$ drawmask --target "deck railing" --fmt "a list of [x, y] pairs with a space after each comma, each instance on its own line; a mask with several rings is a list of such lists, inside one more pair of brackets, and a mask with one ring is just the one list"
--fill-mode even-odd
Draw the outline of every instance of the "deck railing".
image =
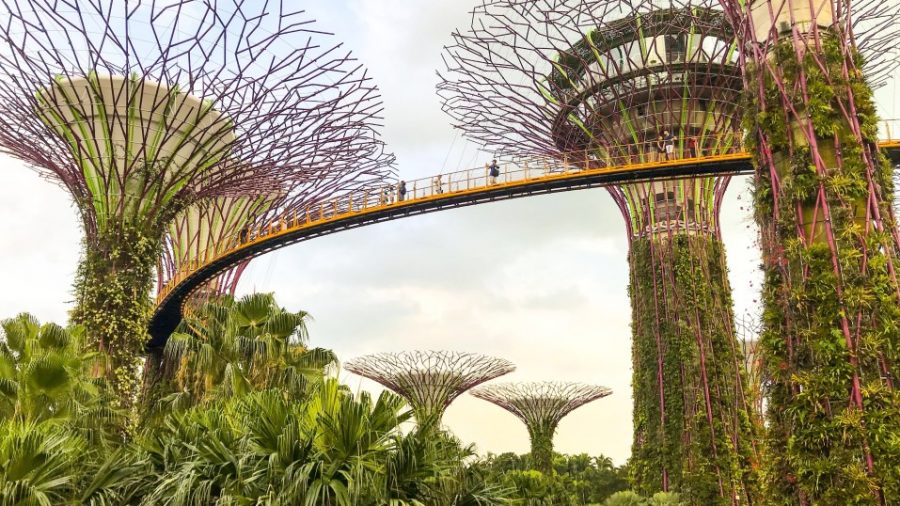
[[[435, 199], [445, 198], [467, 192], [480, 192], [504, 185], [520, 184], [555, 177], [566, 177], [574, 174], [635, 171], [659, 166], [709, 162], [743, 155], [740, 135], [735, 133], [718, 137], [677, 138], [666, 140], [653, 139], [631, 144], [600, 146], [586, 152], [572, 152], [557, 159], [545, 158], [511, 159], [498, 161], [496, 175], [492, 177], [490, 164], [470, 169], [440, 174], [430, 177], [394, 182], [375, 187], [350, 192], [326, 201], [288, 212], [271, 222], [238, 232], [181, 269], [169, 279], [158, 292], [157, 303], [165, 299], [178, 284], [202, 267], [237, 250], [291, 231], [360, 213]], [[900, 141], [900, 119], [882, 121], [878, 130], [883, 142]]]

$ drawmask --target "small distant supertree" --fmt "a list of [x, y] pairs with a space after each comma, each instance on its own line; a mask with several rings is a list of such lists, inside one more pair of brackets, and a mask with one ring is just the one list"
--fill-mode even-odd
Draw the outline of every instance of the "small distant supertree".
[[516, 367], [508, 360], [472, 353], [445, 351], [416, 351], [381, 353], [359, 357], [345, 363], [344, 367], [349, 371], [377, 382], [406, 399], [412, 409], [420, 430], [439, 427], [443, 414], [448, 406], [462, 393], [480, 384], [513, 371]]
[[552, 474], [553, 438], [559, 422], [573, 410], [595, 400], [609, 395], [613, 392], [606, 387], [570, 382], [524, 382], [520, 383], [500, 383], [485, 385], [472, 390], [471, 395], [493, 403], [507, 410], [519, 418], [527, 427], [531, 443], [531, 457], [534, 468], [546, 474]]
[[387, 175], [390, 161], [374, 131], [381, 109], [378, 93], [359, 64], [337, 45], [330, 45], [302, 11], [291, 10], [288, 0], [257, 2], [241, 0], [89, 0], [73, 2], [50, 0], [1, 0], [4, 21], [0, 22], [0, 150], [28, 163], [71, 193], [84, 226], [84, 253], [78, 271], [74, 320], [85, 325], [91, 339], [111, 358], [107, 374], [125, 403], [134, 396], [137, 370], [145, 341], [153, 274], [170, 222], [193, 205], [210, 205], [208, 199], [256, 197], [282, 192], [294, 196], [289, 202], [329, 193]]

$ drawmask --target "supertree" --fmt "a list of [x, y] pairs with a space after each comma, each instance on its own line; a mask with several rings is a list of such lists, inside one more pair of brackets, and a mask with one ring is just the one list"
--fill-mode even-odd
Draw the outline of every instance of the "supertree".
[[746, 93], [746, 144], [755, 161], [754, 193], [755, 219], [759, 225], [764, 274], [762, 331], [759, 346], [765, 372], [768, 430], [767, 485], [772, 504], [887, 504], [900, 495], [900, 452], [894, 435], [900, 433], [900, 394], [896, 377], [900, 351], [900, 285], [897, 280], [898, 231], [891, 205], [894, 195], [890, 167], [877, 147], [877, 115], [872, 90], [895, 67], [898, 31], [897, 3], [868, 0], [787, 0], [744, 2], [721, 0], [738, 31]]
[[[470, 138], [494, 150], [509, 154], [553, 157], [576, 166], [661, 162], [731, 153], [739, 148], [742, 86], [735, 35], [725, 15], [710, 1], [667, 2], [663, 8], [650, 1], [542, 0], [486, 1], [475, 10], [470, 30], [454, 34], [455, 44], [446, 50], [447, 73], [439, 87], [447, 111]], [[729, 177], [705, 176], [616, 186], [608, 189], [625, 218], [629, 240], [630, 296], [632, 304], [634, 428], [631, 469], [636, 488], [644, 493], [676, 490], [693, 504], [754, 503], [757, 499], [754, 405], [747, 394], [742, 355], [735, 333], [731, 296], [719, 226], [719, 210]]]
[[612, 391], [606, 387], [570, 382], [523, 382], [521, 383], [497, 383], [485, 385], [474, 389], [469, 393], [476, 397], [493, 403], [516, 415], [526, 426], [530, 437], [532, 467], [546, 474], [552, 474], [553, 446], [553, 438], [560, 421], [573, 410], [590, 402], [610, 395]]
[[84, 226], [84, 251], [77, 275], [74, 320], [84, 324], [99, 348], [111, 357], [106, 373], [125, 403], [135, 395], [136, 371], [144, 345], [153, 273], [169, 223], [185, 209], [218, 198], [253, 198], [295, 188], [334, 189], [347, 183], [385, 176], [388, 159], [374, 131], [381, 108], [378, 94], [363, 70], [339, 45], [330, 45], [302, 11], [291, 10], [287, 1], [201, 0], [132, 1], [114, 0], [2, 0], [4, 13], [0, 31], [0, 149], [34, 166], [44, 176], [70, 191]]
[[516, 367], [508, 360], [472, 353], [445, 351], [416, 350], [393, 353], [379, 353], [355, 358], [345, 363], [344, 368], [353, 373], [374, 380], [407, 400], [411, 407], [420, 430], [427, 431], [439, 427], [444, 411], [459, 395], [480, 384], [513, 371]]

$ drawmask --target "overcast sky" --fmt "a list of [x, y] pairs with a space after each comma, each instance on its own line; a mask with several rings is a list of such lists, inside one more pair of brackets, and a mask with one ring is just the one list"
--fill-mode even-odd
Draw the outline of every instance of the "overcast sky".
[[[575, 380], [611, 386], [614, 394], [577, 410], [562, 421], [555, 440], [558, 452], [604, 454], [623, 464], [631, 451], [630, 310], [627, 295], [627, 245], [624, 222], [607, 191], [596, 189], [489, 204], [409, 218], [333, 235], [296, 245], [253, 261], [238, 291], [273, 291], [282, 305], [312, 313], [312, 345], [330, 347], [343, 359], [374, 352], [414, 349], [448, 349], [487, 353], [511, 359], [518, 367], [506, 380]], [[368, 68], [384, 94], [385, 140], [397, 156], [400, 175], [406, 180], [481, 165], [489, 159], [452, 130], [434, 91], [442, 47], [451, 42], [450, 31], [468, 25], [473, 0], [322, 0], [307, 3], [323, 29], [336, 33]], [[44, 321], [65, 322], [72, 301], [71, 284], [79, 253], [80, 231], [77, 214], [66, 193], [16, 161], [0, 156], [0, 318], [28, 310]], [[750, 202], [746, 178], [733, 180], [723, 210], [722, 221], [737, 314], [752, 310], [758, 290], [758, 252], [755, 229], [746, 207]], [[512, 415], [486, 402], [464, 395], [449, 408], [444, 423], [465, 442], [475, 442], [481, 452], [528, 452], [527, 430]], [[377, 385], [345, 372], [340, 376], [353, 387], [378, 391]], [[898, 113], [881, 100], [882, 117], [896, 117]], [[895, 82], [878, 94], [882, 99], [897, 91]]]

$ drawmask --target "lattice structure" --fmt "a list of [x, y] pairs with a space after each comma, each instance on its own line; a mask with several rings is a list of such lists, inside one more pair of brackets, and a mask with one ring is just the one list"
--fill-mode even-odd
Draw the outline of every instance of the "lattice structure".
[[722, 1], [740, 33], [747, 98], [747, 146], [755, 157], [755, 215], [760, 227], [764, 274], [762, 332], [759, 349], [765, 367], [769, 454], [768, 491], [773, 504], [889, 504], [900, 495], [900, 454], [885, 435], [900, 433], [900, 398], [896, 377], [900, 346], [900, 285], [897, 281], [898, 232], [891, 206], [894, 195], [890, 168], [876, 147], [876, 111], [871, 88], [897, 64], [898, 8], [895, 2], [826, 0], [753, 1], [747, 9], [737, 2]]
[[83, 323], [101, 348], [111, 354], [113, 367], [109, 374], [126, 400], [133, 396], [134, 374], [146, 336], [145, 323], [152, 272], [170, 221], [190, 206], [214, 198], [251, 198], [286, 194], [286, 204], [316, 199], [385, 176], [390, 160], [373, 130], [381, 109], [378, 93], [360, 66], [337, 45], [330, 45], [302, 11], [293, 11], [288, 1], [198, 0], [94, 0], [63, 2], [52, 0], [3, 0], [0, 27], [0, 149], [34, 166], [41, 174], [70, 191], [81, 215], [85, 231], [85, 254], [79, 270], [75, 319]]
[[344, 369], [375, 381], [403, 397], [409, 402], [420, 428], [431, 428], [439, 426], [445, 410], [459, 395], [480, 384], [513, 371], [516, 367], [508, 360], [472, 353], [445, 351], [408, 351], [395, 353], [382, 353], [364, 356], [345, 362]]
[[[201, 261], [233, 236], [252, 227], [253, 222], [263, 216], [274, 206], [281, 196], [275, 194], [263, 196], [222, 197], [208, 199], [182, 211], [168, 227], [168, 235], [164, 245], [164, 253], [157, 271], [158, 277], [158, 287], [162, 287], [171, 276], [195, 262]], [[241, 274], [249, 262], [245, 262], [212, 280], [197, 294], [201, 300], [211, 296], [226, 295], [233, 295]]]
[[[652, 1], [521, 1], [485, 2], [475, 10], [470, 31], [455, 34], [456, 44], [447, 50], [448, 72], [439, 87], [447, 111], [470, 138], [505, 153], [539, 154], [571, 162], [571, 166], [650, 163], [730, 153], [740, 149], [741, 73], [734, 34], [724, 14], [710, 1], [667, 2], [663, 7]], [[728, 177], [697, 177], [619, 186], [609, 190], [626, 220], [630, 246], [634, 379], [634, 439], [631, 465], [636, 488], [649, 494], [662, 490], [676, 490], [695, 505], [756, 501], [753, 407], [745, 392], [741, 350], [735, 338], [730, 292], [717, 222]]]
[[572, 411], [583, 405], [611, 394], [611, 390], [606, 387], [568, 382], [524, 382], [522, 383], [498, 383], [481, 386], [469, 392], [474, 396], [493, 403], [507, 410], [520, 419], [527, 427], [531, 442], [531, 452], [533, 467], [546, 474], [552, 474], [553, 437], [560, 421]]

